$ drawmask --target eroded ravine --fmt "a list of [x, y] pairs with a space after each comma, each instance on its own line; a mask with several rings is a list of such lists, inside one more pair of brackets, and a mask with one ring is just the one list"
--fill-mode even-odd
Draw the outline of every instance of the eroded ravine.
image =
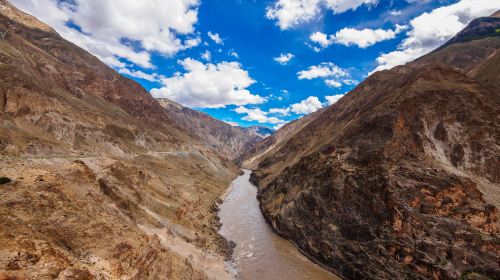
[[225, 238], [236, 243], [233, 255], [234, 260], [238, 269], [238, 274], [241, 279], [285, 279], [289, 280], [300, 279], [340, 279], [312, 262], [304, 256], [288, 241], [275, 234], [265, 220], [260, 211], [259, 204], [256, 198], [257, 188], [249, 182], [251, 171], [244, 170], [244, 174], [235, 179], [231, 186], [231, 190], [220, 207], [219, 215], [222, 226], [220, 232]]

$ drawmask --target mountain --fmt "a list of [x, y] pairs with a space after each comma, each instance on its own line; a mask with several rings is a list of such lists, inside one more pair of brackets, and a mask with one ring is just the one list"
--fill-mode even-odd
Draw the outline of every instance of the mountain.
[[248, 157], [244, 162], [259, 165], [250, 178], [258, 187], [258, 197], [264, 215], [276, 232], [295, 243], [306, 255], [344, 278], [355, 279], [500, 279], [500, 242], [498, 218], [500, 194], [500, 38], [496, 33], [500, 28], [500, 18], [494, 16], [477, 19], [441, 48], [410, 63], [373, 74], [336, 103], [311, 117], [306, 117], [279, 130], [263, 144], [266, 148], [257, 150], [257, 158]]
[[84, 50], [65, 40], [50, 27], [31, 16], [23, 13], [4, 0], [0, 0], [0, 30], [7, 32], [0, 44], [0, 177], [7, 177], [0, 186], [0, 279], [204, 279], [215, 276], [230, 278], [223, 265], [228, 253], [228, 244], [218, 233], [218, 222], [214, 206], [239, 171], [235, 165], [171, 120], [164, 108], [139, 84], [120, 75]]
[[251, 136], [260, 138], [259, 140], [265, 139], [266, 138], [270, 136], [274, 133], [274, 130], [270, 128], [264, 126], [260, 126], [256, 125], [258, 126], [252, 126], [244, 128], [242, 129], [245, 131]]
[[173, 122], [204, 142], [207, 146], [211, 147], [222, 155], [231, 160], [237, 160], [247, 149], [274, 132], [273, 130], [266, 127], [258, 126], [253, 126], [246, 128], [231, 125], [222, 121], [216, 119], [206, 114], [183, 106], [168, 99], [159, 98], [159, 103], [165, 108], [165, 112]]
[[320, 110], [288, 123], [268, 137], [254, 144], [241, 155], [240, 164], [243, 168], [253, 170], [257, 168], [259, 162], [264, 159], [265, 156], [281, 148], [284, 143], [309, 123], [314, 120], [316, 116], [320, 115], [324, 109], [320, 109]]
[[500, 36], [500, 30], [498, 30], [497, 22], [500, 17], [500, 13], [498, 12], [493, 14], [489, 17], [481, 18], [476, 19], [469, 23], [467, 27], [463, 30], [457, 34], [450, 40], [442, 46], [436, 50], [436, 52], [452, 44], [470, 41], [488, 37], [493, 37]]

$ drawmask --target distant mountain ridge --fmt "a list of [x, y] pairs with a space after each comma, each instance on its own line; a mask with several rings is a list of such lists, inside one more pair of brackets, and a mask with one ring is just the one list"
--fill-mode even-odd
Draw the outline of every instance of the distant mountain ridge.
[[165, 108], [165, 112], [174, 123], [183, 128], [193, 135], [197, 137], [208, 146], [211, 147], [222, 155], [231, 160], [236, 160], [251, 147], [256, 143], [271, 135], [275, 131], [269, 128], [261, 126], [253, 126], [245, 128], [237, 126], [233, 126], [220, 120], [214, 118], [205, 113], [188, 108], [166, 98], [158, 98], [159, 103]]
[[269, 128], [265, 126], [261, 126], [255, 125], [256, 126], [243, 127], [241, 128], [245, 131], [250, 135], [252, 136], [261, 138], [260, 140], [264, 139], [272, 135], [275, 131], [274, 129]]
[[309, 114], [285, 124], [283, 127], [276, 131], [270, 136], [254, 144], [251, 148], [246, 150], [241, 156], [240, 160], [238, 161], [243, 168], [252, 170], [257, 169], [258, 164], [263, 160], [266, 154], [271, 154], [271, 151], [277, 150], [290, 138], [294, 135], [323, 112], [326, 108], [323, 108], [313, 113]]

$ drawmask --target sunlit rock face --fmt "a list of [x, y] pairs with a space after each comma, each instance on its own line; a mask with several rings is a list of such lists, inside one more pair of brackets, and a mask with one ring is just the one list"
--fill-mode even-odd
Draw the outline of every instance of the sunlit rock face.
[[225, 240], [217, 234], [218, 228], [214, 205], [238, 171], [236, 166], [170, 120], [163, 107], [140, 85], [120, 75], [82, 49], [60, 37], [53, 29], [10, 5], [7, 1], [0, 0], [0, 30], [8, 32], [0, 41], [0, 176], [12, 180], [0, 185], [0, 279], [205, 279], [217, 275], [224, 279], [231, 277], [224, 270]]

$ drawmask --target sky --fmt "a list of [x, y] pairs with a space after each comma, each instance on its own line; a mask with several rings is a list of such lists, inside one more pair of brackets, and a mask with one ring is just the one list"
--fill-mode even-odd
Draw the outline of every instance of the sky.
[[37, 17], [54, 28], [60, 35], [90, 52], [123, 75], [133, 79], [143, 86], [155, 97], [168, 98], [188, 107], [202, 111], [228, 123], [241, 126], [264, 125], [276, 129], [290, 121], [334, 103], [373, 72], [401, 65], [433, 50], [448, 40], [475, 18], [488, 15], [500, 9], [500, 0], [243, 0], [9, 0], [18, 8]]

